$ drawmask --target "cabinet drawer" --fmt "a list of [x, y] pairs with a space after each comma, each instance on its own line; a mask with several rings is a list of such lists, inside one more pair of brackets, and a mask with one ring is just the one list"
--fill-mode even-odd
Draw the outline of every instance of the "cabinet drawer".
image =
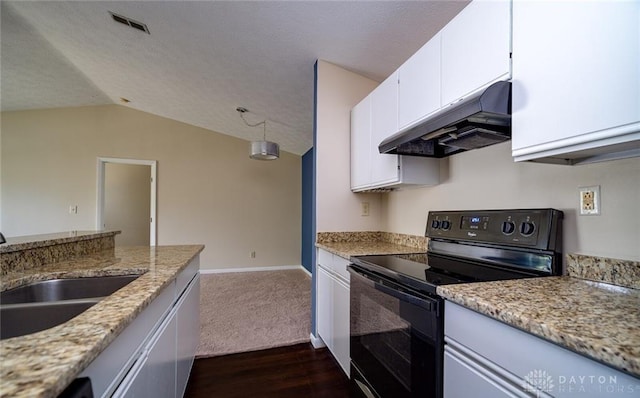
[[325, 250], [319, 249], [318, 251], [318, 255], [317, 259], [318, 263], [326, 268], [330, 269], [332, 265], [333, 259], [333, 254]]
[[348, 284], [350, 277], [346, 267], [350, 264], [350, 261], [339, 256], [322, 249], [318, 249], [317, 254], [317, 263], [333, 275], [338, 277]]
[[521, 387], [519, 392], [516, 386], [512, 386], [507, 382], [501, 380], [486, 370], [469, 361], [457, 356], [451, 351], [445, 348], [444, 361], [444, 397], [449, 398], [484, 397], [500, 398], [504, 397], [515, 398], [528, 398]]
[[[616, 386], [638, 385], [638, 379], [611, 368], [605, 365], [511, 326], [448, 301], [445, 303], [445, 342], [452, 341], [467, 348], [520, 378], [524, 379], [534, 371], [541, 370], [553, 378], [556, 388], [548, 392], [555, 397], [572, 397], [576, 388], [582, 388], [586, 391], [580, 397], [599, 397], [599, 387], [608, 387], [593, 384], [589, 376], [596, 375], [607, 380], [616, 380]], [[572, 380], [582, 380], [582, 384], [568, 385]]]
[[347, 270], [347, 267], [350, 263], [350, 261], [339, 256], [335, 255], [334, 254], [333, 268], [332, 268], [335, 273], [340, 276], [348, 283], [350, 279], [350, 275]]
[[199, 256], [191, 261], [187, 266], [187, 267], [180, 272], [176, 279], [176, 289], [177, 295], [181, 295], [189, 283], [199, 271]]

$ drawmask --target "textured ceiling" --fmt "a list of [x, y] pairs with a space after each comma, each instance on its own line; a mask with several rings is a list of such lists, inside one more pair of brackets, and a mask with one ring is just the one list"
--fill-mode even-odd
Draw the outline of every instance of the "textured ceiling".
[[[280, 143], [282, 150], [301, 155], [312, 146], [313, 107], [313, 65], [316, 59], [322, 59], [376, 80], [381, 81], [438, 31], [466, 5], [467, 1], [253, 1], [128, 1], [124, 2], [74, 1], [3, 1], [1, 6], [0, 63], [1, 90], [0, 103], [2, 110], [15, 110], [120, 103], [121, 96], [132, 101], [126, 106], [248, 140], [261, 138], [263, 129], [244, 126], [235, 110], [239, 105], [249, 109], [248, 121], [255, 123], [267, 118], [267, 139]], [[150, 35], [112, 21], [108, 11], [145, 23], [149, 27]]]

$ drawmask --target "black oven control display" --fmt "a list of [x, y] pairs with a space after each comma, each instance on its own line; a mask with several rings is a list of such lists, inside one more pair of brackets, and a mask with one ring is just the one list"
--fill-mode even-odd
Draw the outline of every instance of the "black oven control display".
[[544, 249], [554, 244], [548, 240], [550, 236], [556, 236], [555, 229], [559, 227], [558, 219], [562, 218], [562, 213], [553, 209], [519, 209], [515, 210], [487, 210], [465, 211], [436, 211], [429, 212], [426, 231], [426, 237], [435, 238], [471, 241], [478, 242], [496, 243]]
[[489, 221], [489, 217], [477, 215], [471, 216], [463, 216], [461, 220], [461, 224], [460, 229], [465, 230], [487, 230], [488, 225]]

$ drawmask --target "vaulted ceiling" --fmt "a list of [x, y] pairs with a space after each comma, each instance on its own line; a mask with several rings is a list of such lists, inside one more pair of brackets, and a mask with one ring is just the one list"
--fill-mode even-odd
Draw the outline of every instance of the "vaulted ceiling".
[[[313, 65], [319, 58], [378, 81], [383, 80], [466, 6], [467, 1], [99, 1], [5, 1], [1, 3], [0, 103], [2, 111], [108, 104], [119, 104], [247, 140], [260, 139], [263, 130], [245, 126], [235, 110], [239, 105], [250, 110], [247, 119], [253, 123], [267, 119], [267, 139], [280, 143], [281, 149], [299, 155], [305, 153], [312, 145], [313, 113]], [[111, 12], [148, 25], [149, 34], [114, 21]], [[132, 102], [123, 104], [121, 97]]]

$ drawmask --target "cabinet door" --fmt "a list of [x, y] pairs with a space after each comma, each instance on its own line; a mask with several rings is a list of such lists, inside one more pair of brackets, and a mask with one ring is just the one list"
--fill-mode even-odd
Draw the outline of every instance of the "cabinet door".
[[176, 385], [176, 397], [183, 397], [186, 388], [197, 347], [199, 343], [200, 331], [200, 277], [198, 273], [188, 286], [185, 292], [177, 304], [177, 356]]
[[147, 350], [143, 352], [118, 388], [114, 393], [112, 397], [142, 398], [151, 397], [175, 397], [176, 385], [176, 317], [173, 310], [154, 334]]
[[[445, 106], [461, 99], [495, 81], [509, 79], [511, 66], [510, 56], [511, 48], [511, 2], [507, 0], [474, 0], [467, 6], [448, 24], [441, 30], [442, 38], [442, 105]], [[546, 23], [539, 23], [537, 30], [546, 30]]]
[[[147, 359], [147, 352], [145, 351], [140, 356], [129, 371], [125, 378], [111, 396], [112, 398], [129, 397], [144, 397], [147, 391], [148, 377], [148, 369], [145, 367]], [[95, 395], [100, 397], [100, 394]]]
[[371, 94], [371, 137], [370, 156], [372, 176], [370, 184], [375, 185], [397, 181], [399, 177], [398, 168], [398, 155], [379, 154], [378, 146], [381, 142], [398, 131], [398, 89], [397, 72], [394, 72], [391, 76], [381, 83]]
[[351, 110], [351, 188], [356, 189], [370, 184], [371, 178], [370, 158], [371, 136], [371, 97], [367, 96]]
[[398, 128], [402, 129], [413, 124], [441, 108], [441, 88], [440, 84], [441, 68], [441, 36], [439, 32], [399, 68], [398, 73], [399, 84], [398, 89]]
[[176, 397], [176, 313], [172, 312], [163, 324], [157, 334], [157, 339], [150, 348], [145, 366], [148, 380], [147, 386], [147, 390], [144, 397]]
[[317, 325], [317, 330], [319, 335], [330, 350], [333, 346], [333, 338], [332, 291], [332, 281], [331, 277], [327, 271], [320, 267], [316, 267], [318, 272], [317, 279], [317, 291], [316, 289], [317, 300], [316, 304], [317, 310], [317, 317], [316, 321]]
[[[640, 1], [550, 2], [516, 1], [513, 6], [514, 27], [513, 32], [513, 87], [512, 144], [515, 156], [546, 151], [556, 151], [548, 155], [562, 154], [561, 148], [569, 148], [563, 153], [594, 147], [597, 140], [613, 138], [616, 134], [612, 129], [640, 122]], [[582, 148], [570, 147], [580, 144], [588, 144]], [[514, 151], [531, 147], [518, 154]]]
[[333, 348], [332, 352], [345, 373], [349, 377], [350, 371], [350, 306], [349, 287], [337, 280], [333, 280]]

